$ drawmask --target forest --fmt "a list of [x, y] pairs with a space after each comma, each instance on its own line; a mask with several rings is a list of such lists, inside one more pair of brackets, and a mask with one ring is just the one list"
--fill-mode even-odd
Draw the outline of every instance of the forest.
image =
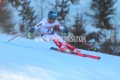
[[[80, 0], [54, 0], [54, 3], [50, 2], [45, 1], [47, 0], [36, 0], [40, 3], [34, 3], [34, 5], [30, 5], [34, 2], [31, 0], [0, 0], [0, 33], [10, 34], [17, 34], [19, 33], [23, 35], [26, 35], [30, 28], [34, 26], [43, 18], [45, 17], [42, 15], [48, 12], [44, 12], [44, 9], [57, 11], [58, 17], [59, 18], [57, 18], [63, 26], [67, 28], [70, 32], [76, 36], [86, 36], [86, 43], [95, 48], [96, 48], [96, 50], [92, 49], [84, 44], [80, 42], [70, 42], [70, 44], [71, 44], [78, 48], [82, 49], [95, 51], [116, 56], [120, 56], [120, 36], [119, 34], [120, 26], [116, 20], [115, 18], [119, 15], [116, 15], [116, 11], [118, 8], [113, 6], [116, 4], [117, 0], [91, 0], [91, 2], [89, 8], [90, 12], [86, 11], [82, 12], [82, 10], [78, 8], [76, 12], [73, 11], [73, 13], [77, 14], [73, 17], [71, 18], [66, 17], [71, 14], [70, 9], [71, 9], [71, 5], [76, 5], [80, 6], [82, 4], [77, 4], [78, 1], [82, 1]], [[90, 28], [86, 29], [86, 26], [95, 28], [97, 30], [90, 32], [89, 33], [89, 29]], [[34, 7], [36, 4], [40, 12], [36, 12], [36, 10]], [[71, 25], [66, 23], [70, 21], [72, 21]], [[57, 29], [54, 29], [60, 33]], [[59, 35], [63, 35], [65, 34], [61, 34]], [[85, 4], [88, 5], [88, 3]], [[74, 19], [73, 21], [71, 20]]]

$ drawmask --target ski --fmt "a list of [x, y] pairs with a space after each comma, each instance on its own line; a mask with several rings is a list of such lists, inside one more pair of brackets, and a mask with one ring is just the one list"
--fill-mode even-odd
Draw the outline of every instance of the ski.
[[[92, 55], [81, 53], [80, 54], [74, 53], [71, 52], [71, 54], [77, 55], [78, 56], [90, 58], [98, 60], [100, 60], [101, 57]], [[63, 51], [57, 48], [53, 47], [49, 48], [52, 50], [53, 50], [65, 53], [66, 53], [68, 52], [63, 52]]]

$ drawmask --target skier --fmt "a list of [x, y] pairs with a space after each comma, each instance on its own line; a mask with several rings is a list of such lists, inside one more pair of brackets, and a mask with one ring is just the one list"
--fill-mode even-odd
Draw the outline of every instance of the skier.
[[[65, 52], [81, 53], [80, 52], [80, 51], [73, 46], [68, 43], [61, 38], [60, 36], [55, 33], [53, 29], [55, 26], [60, 27], [58, 28], [64, 32], [64, 33], [68, 34], [69, 37], [71, 34], [65, 27], [63, 27], [57, 19], [57, 13], [54, 11], [49, 11], [48, 13], [48, 17], [44, 18], [35, 26], [31, 28], [27, 34], [27, 37], [30, 38], [31, 38], [32, 33], [37, 29], [40, 29], [40, 33], [42, 38], [45, 40], [49, 41], [53, 41], [58, 47], [60, 49]], [[46, 39], [46, 37], [48, 37], [49, 35], [49, 38]]]

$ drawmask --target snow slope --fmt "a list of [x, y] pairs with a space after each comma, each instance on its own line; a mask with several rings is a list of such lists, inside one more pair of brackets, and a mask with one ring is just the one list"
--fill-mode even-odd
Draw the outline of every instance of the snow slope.
[[18, 37], [10, 42], [7, 42], [7, 41], [14, 36], [9, 36], [4, 34], [0, 34], [0, 80], [119, 80], [120, 78], [120, 57], [99, 53], [89, 51], [81, 50], [83, 53], [97, 55], [102, 57], [101, 60], [95, 60], [93, 59], [80, 57], [55, 51], [50, 50], [49, 48], [52, 46], [56, 46], [52, 43], [48, 42], [36, 42], [33, 40], [26, 39], [24, 38]]

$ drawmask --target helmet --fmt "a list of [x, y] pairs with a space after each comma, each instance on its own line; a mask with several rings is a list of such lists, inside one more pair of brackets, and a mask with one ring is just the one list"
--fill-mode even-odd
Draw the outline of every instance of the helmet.
[[48, 14], [48, 18], [51, 19], [56, 19], [57, 17], [57, 13], [54, 11], [49, 11]]

